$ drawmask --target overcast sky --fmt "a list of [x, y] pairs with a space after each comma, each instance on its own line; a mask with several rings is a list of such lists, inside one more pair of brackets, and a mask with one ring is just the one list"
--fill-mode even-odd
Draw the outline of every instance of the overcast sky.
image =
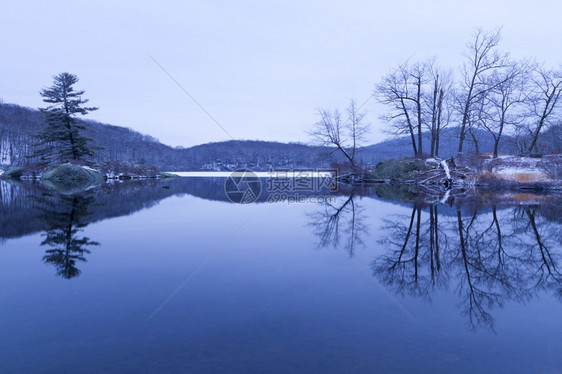
[[[533, 56], [552, 65], [562, 63], [562, 3], [558, 1], [396, 1], [162, 1], [158, 2], [120, 1], [32, 1], [3, 1], [0, 11], [0, 97], [3, 101], [36, 108], [43, 106], [38, 90], [51, 84], [53, 75], [66, 71], [79, 76], [78, 86], [99, 110], [88, 117], [102, 122], [129, 127], [157, 138], [166, 144], [188, 146], [231, 138], [309, 142], [306, 132], [315, 121], [317, 108], [344, 108], [352, 97], [362, 102], [369, 98], [377, 81], [394, 67], [408, 59], [426, 59], [434, 55], [442, 66], [456, 67], [462, 60], [462, 52], [476, 26], [491, 29], [503, 25], [502, 47], [516, 57]], [[382, 109], [372, 99], [364, 107], [373, 126], [369, 141], [380, 142], [382, 124], [378, 119]], [[150, 55], [226, 129], [226, 133], [154, 62]]]

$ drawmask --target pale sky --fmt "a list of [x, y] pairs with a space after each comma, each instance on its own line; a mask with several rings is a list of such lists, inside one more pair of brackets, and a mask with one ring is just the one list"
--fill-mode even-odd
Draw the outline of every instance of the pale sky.
[[[503, 26], [501, 47], [516, 57], [532, 56], [551, 65], [562, 63], [562, 3], [558, 1], [384, 1], [169, 1], [151, 2], [129, 1], [3, 1], [0, 10], [0, 97], [3, 101], [36, 108], [44, 105], [38, 92], [52, 83], [52, 76], [66, 70], [81, 78], [76, 87], [85, 90], [91, 104], [101, 108], [87, 117], [106, 123], [128, 127], [153, 136], [166, 144], [186, 146], [231, 139], [149, 56], [154, 57], [234, 138], [309, 142], [307, 132], [315, 121], [317, 108], [344, 108], [352, 97], [360, 103], [368, 99], [380, 77], [407, 59], [420, 60], [435, 56], [442, 66], [457, 67], [462, 60], [462, 53], [476, 26], [488, 29]], [[373, 126], [369, 141], [374, 144], [382, 139], [381, 107], [371, 100], [364, 107]]]

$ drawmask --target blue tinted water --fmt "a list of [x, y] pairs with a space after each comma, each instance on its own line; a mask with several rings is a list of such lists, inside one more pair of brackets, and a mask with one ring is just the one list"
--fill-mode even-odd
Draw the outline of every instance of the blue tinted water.
[[[80, 273], [67, 279], [58, 273], [56, 265], [44, 261], [47, 250], [57, 245], [40, 245], [48, 230], [64, 230], [74, 203], [49, 197], [59, 208], [55, 221], [39, 217], [42, 190], [14, 187], [17, 196], [3, 199], [2, 242], [0, 249], [0, 373], [102, 372], [113, 373], [241, 373], [502, 372], [560, 372], [562, 368], [562, 332], [560, 258], [562, 251], [560, 214], [532, 205], [502, 205], [495, 210], [501, 224], [504, 248], [498, 252], [494, 227], [486, 232], [494, 217], [490, 207], [474, 208], [438, 205], [440, 252], [436, 257], [430, 243], [429, 205], [421, 205], [417, 260], [415, 235], [407, 242], [399, 265], [395, 265], [412, 216], [415, 232], [418, 212], [412, 204], [385, 201], [373, 196], [355, 196], [334, 219], [335, 212], [350, 198], [344, 195], [335, 196], [331, 205], [272, 203], [234, 204], [217, 198], [199, 181], [171, 181], [169, 190], [161, 184], [112, 188], [95, 194], [82, 218], [75, 238], [87, 237], [100, 245], [90, 245], [75, 266]], [[536, 243], [531, 219], [542, 236], [543, 252]], [[459, 237], [458, 212], [466, 237], [463, 251]]]

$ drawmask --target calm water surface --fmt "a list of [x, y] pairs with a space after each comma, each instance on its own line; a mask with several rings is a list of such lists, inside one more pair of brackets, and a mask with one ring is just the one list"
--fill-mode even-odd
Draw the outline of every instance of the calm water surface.
[[562, 373], [562, 203], [557, 196], [462, 196], [442, 202], [386, 189], [333, 194], [328, 201], [296, 203], [259, 201], [251, 204], [233, 204], [225, 197], [222, 178], [179, 178], [171, 181], [106, 185], [79, 195], [59, 195], [35, 185], [1, 183], [0, 250], [0, 373], [153, 373], [324, 373], [423, 372]]

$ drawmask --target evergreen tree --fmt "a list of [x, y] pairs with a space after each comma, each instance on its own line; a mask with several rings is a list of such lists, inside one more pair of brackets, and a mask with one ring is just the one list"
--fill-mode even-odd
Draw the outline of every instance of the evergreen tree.
[[37, 144], [38, 150], [34, 155], [45, 161], [52, 161], [65, 162], [73, 160], [83, 160], [86, 156], [93, 156], [93, 147], [89, 144], [92, 140], [82, 134], [86, 127], [76, 118], [77, 114], [84, 115], [91, 111], [97, 110], [97, 107], [83, 107], [89, 101], [81, 97], [85, 91], [75, 91], [73, 86], [78, 80], [78, 76], [64, 72], [53, 77], [54, 81], [51, 87], [42, 89], [40, 93], [44, 102], [51, 105], [39, 109], [44, 113], [47, 127], [37, 135], [39, 140]]

